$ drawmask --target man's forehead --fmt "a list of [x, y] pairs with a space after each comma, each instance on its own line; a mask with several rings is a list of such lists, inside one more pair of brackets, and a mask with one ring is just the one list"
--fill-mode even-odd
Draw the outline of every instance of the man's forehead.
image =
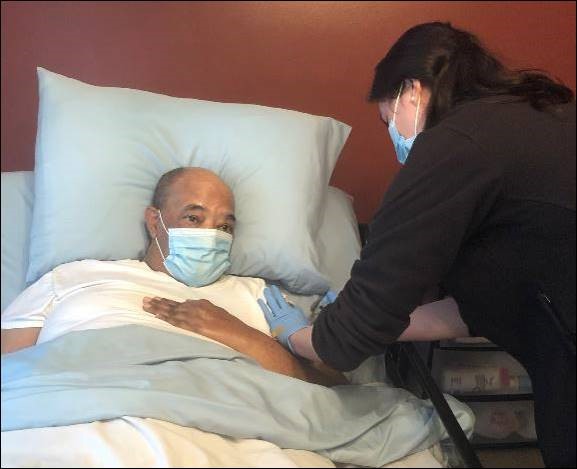
[[173, 210], [196, 210], [220, 209], [234, 211], [234, 201], [231, 192], [226, 185], [217, 181], [197, 181], [188, 179], [187, 180], [176, 181], [169, 192], [166, 202], [169, 207]]
[[201, 172], [196, 170], [190, 170], [184, 172], [177, 178], [173, 181], [172, 188], [176, 191], [184, 191], [193, 194], [199, 194], [212, 191], [216, 193], [220, 192], [225, 193], [229, 192], [229, 188], [216, 174], [206, 171]]

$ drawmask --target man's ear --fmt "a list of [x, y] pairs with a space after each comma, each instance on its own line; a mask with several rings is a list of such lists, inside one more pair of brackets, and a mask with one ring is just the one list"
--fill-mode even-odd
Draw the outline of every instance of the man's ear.
[[158, 226], [159, 222], [158, 209], [151, 206], [147, 206], [145, 210], [144, 216], [147, 230], [149, 235], [152, 240], [158, 235]]

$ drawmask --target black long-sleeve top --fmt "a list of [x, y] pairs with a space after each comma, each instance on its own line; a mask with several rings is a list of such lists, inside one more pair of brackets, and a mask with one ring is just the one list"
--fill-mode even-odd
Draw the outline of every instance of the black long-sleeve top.
[[325, 308], [314, 323], [312, 339], [314, 349], [325, 363], [339, 370], [352, 370], [369, 356], [382, 353], [387, 343], [394, 342], [410, 324], [409, 315], [420, 304], [426, 290], [440, 285], [447, 294], [453, 296], [466, 323], [482, 320], [495, 321], [519, 307], [524, 285], [537, 282], [544, 288], [571, 328], [575, 332], [575, 102], [559, 106], [556, 111], [539, 112], [526, 103], [503, 97], [468, 102], [457, 107], [437, 125], [420, 133], [414, 143], [406, 163], [394, 179], [369, 227], [368, 240], [352, 269], [350, 279], [334, 303]]

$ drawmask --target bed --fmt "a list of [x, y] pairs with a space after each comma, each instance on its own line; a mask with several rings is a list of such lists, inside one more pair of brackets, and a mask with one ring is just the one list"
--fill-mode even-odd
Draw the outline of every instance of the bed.
[[[318, 451], [306, 441], [318, 439], [340, 420], [330, 409], [319, 413], [325, 423], [300, 436], [303, 443], [283, 444], [292, 437], [288, 423], [279, 424], [280, 437], [267, 437], [273, 432], [227, 414], [224, 407], [198, 424], [180, 424], [169, 419], [126, 415], [83, 422], [25, 426], [17, 429], [5, 424], [5, 414], [28, 414], [31, 401], [23, 401], [22, 408], [17, 407], [11, 393], [9, 380], [22, 371], [21, 361], [10, 360], [11, 369], [3, 356], [3, 396], [2, 467], [335, 467], [372, 466], [374, 460], [365, 458], [372, 448], [348, 440], [337, 448], [328, 443]], [[75, 259], [118, 259], [136, 257], [135, 253], [97, 251], [69, 253], [76, 244], [72, 239], [60, 239], [72, 230], [70, 226], [54, 227], [45, 214], [67, 209], [79, 184], [88, 195], [91, 180], [97, 179], [95, 190], [116, 189], [122, 181], [143, 176], [131, 166], [106, 186], [97, 176], [92, 156], [71, 170], [78, 158], [64, 160], [67, 170], [80, 178], [62, 178], [57, 158], [90, 146], [62, 139], [62, 135], [70, 135], [71, 128], [55, 129], [50, 125], [62, 125], [62, 107], [54, 104], [86, 102], [87, 97], [72, 101], [69, 94], [59, 103], [62, 93], [78, 93], [79, 85], [46, 71], [40, 78], [41, 98], [35, 172], [2, 173], [2, 311], [29, 284], [55, 265]], [[266, 252], [260, 265], [250, 264], [247, 271], [241, 251], [262, 252], [262, 246], [253, 247], [250, 228], [239, 238], [235, 269], [237, 275], [259, 276], [279, 283], [290, 300], [312, 315], [323, 289], [329, 287], [337, 291], [346, 283], [352, 263], [359, 257], [361, 239], [350, 196], [327, 184], [348, 132], [345, 127], [322, 120], [311, 132], [319, 159], [332, 154], [332, 161], [316, 164], [303, 175], [301, 166], [292, 182], [303, 188], [302, 201], [310, 212], [303, 217], [312, 227], [306, 233], [292, 232], [289, 240], [301, 239], [301, 244], [291, 246], [278, 241], [283, 252]], [[400, 422], [410, 421], [409, 434], [394, 434], [395, 425], [386, 426], [382, 446], [391, 447], [379, 467], [479, 467], [465, 435], [473, 426], [472, 414], [465, 406], [438, 391], [423, 368], [418, 355], [410, 345], [402, 347], [391, 347], [384, 356], [370, 358], [347, 376], [356, 390], [370, 394], [375, 390], [404, 398], [414, 413], [403, 413], [402, 406], [394, 404], [388, 412]], [[264, 172], [262, 160], [255, 162], [256, 172], [245, 159], [236, 169], [227, 150], [219, 163], [207, 162], [205, 153], [201, 150], [195, 153], [197, 160], [183, 162], [187, 165], [203, 165], [228, 177], [239, 202], [240, 215], [247, 214], [248, 197], [261, 182], [249, 179]], [[283, 384], [251, 367], [247, 374], [268, 383], [258, 392], [265, 396]], [[125, 185], [120, 198], [109, 195], [124, 219], [132, 212], [121, 205], [130, 202]], [[260, 129], [276, 118], [267, 110], [257, 107], [255, 125]], [[139, 121], [143, 108], [140, 99], [152, 98], [152, 106], [163, 107], [166, 99], [137, 94], [136, 112]], [[326, 389], [300, 388], [294, 383], [296, 393], [317, 393], [328, 402], [334, 397]], [[253, 227], [260, 240], [268, 222], [266, 207]], [[102, 219], [86, 227], [88, 233], [95, 230], [106, 240]], [[283, 135], [271, 131], [267, 134], [284, 138], [287, 126], [296, 126], [282, 112]], [[115, 106], [122, 100], [119, 94], [130, 90], [107, 89]], [[272, 164], [269, 171], [282, 171], [289, 188], [290, 169]], [[178, 142], [171, 140], [169, 167], [182, 163], [170, 160], [177, 153]], [[243, 397], [236, 387], [228, 394], [226, 404]], [[110, 124], [109, 110], [103, 127], [108, 132], [119, 128]], [[38, 407], [58, 413], [56, 405], [42, 407], [42, 399], [38, 397]], [[123, 238], [113, 247], [121, 249], [131, 242]], [[363, 431], [371, 438], [379, 437], [369, 426]], [[55, 340], [38, 346], [48, 353]], [[71, 216], [72, 226], [82, 230], [79, 220]], [[259, 153], [252, 143], [247, 159]], [[210, 394], [202, 397], [209, 408], [213, 403]], [[152, 165], [156, 176], [167, 167]], [[307, 132], [314, 119], [304, 116]], [[86, 131], [73, 129], [72, 135], [86, 136]], [[101, 209], [104, 219], [111, 216], [111, 209]], [[236, 133], [231, 137], [236, 145], [243, 145]], [[311, 258], [301, 259], [301, 252], [312, 252]], [[278, 233], [265, 233], [271, 239], [281, 238]], [[299, 128], [299, 142], [308, 142], [302, 136], [303, 128]], [[280, 421], [287, 415], [275, 414], [273, 420]], [[70, 120], [77, 123], [79, 118], [71, 111]], [[303, 115], [289, 114], [290, 118], [303, 120]], [[141, 197], [143, 182], [135, 185]], [[295, 209], [302, 216], [302, 206], [284, 208]], [[319, 144], [319, 135], [328, 135], [327, 139]], [[97, 217], [99, 208], [92, 207], [92, 215]], [[300, 155], [299, 148], [294, 148], [291, 156]], [[142, 147], [135, 151], [143, 161]], [[102, 106], [102, 94], [98, 94], [98, 105]], [[276, 178], [272, 188], [281, 186]], [[82, 174], [91, 175], [83, 183]], [[121, 150], [126, 151], [124, 135]], [[154, 178], [147, 180], [149, 190]], [[274, 210], [267, 214], [278, 218]], [[244, 136], [251, 130], [243, 127]], [[113, 158], [119, 159], [108, 146]], [[309, 160], [312, 152], [304, 151]], [[222, 133], [216, 141], [221, 145]], [[87, 160], [92, 165], [87, 172]]]

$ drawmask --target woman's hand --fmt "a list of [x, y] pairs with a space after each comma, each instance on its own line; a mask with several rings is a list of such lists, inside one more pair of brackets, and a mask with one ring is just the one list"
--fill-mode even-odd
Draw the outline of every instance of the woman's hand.
[[278, 287], [274, 285], [264, 288], [264, 294], [266, 299], [266, 303], [260, 299], [257, 300], [260, 307], [266, 319], [272, 334], [285, 348], [291, 349], [291, 345], [289, 338], [298, 331], [309, 326], [309, 321], [301, 309], [293, 305], [286, 301]]
[[237, 340], [251, 328], [225, 310], [213, 304], [207, 300], [189, 300], [182, 302], [178, 302], [164, 298], [152, 298], [144, 297], [143, 302], [143, 309], [161, 319], [177, 327], [191, 331], [229, 345], [232, 339]]

